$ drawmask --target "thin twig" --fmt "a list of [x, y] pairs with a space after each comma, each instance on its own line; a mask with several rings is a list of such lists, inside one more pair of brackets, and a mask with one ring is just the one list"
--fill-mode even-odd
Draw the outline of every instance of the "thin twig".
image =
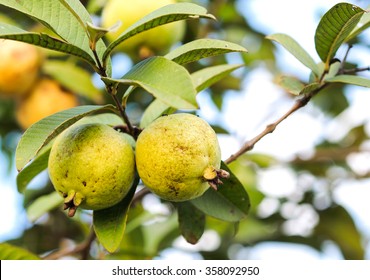
[[[122, 118], [126, 124], [128, 129], [129, 134], [136, 138], [135, 132], [136, 132], [127, 115], [125, 109], [119, 100], [118, 100], [116, 92], [117, 90], [117, 86], [106, 85], [106, 89], [108, 93], [112, 98]], [[108, 76], [106, 72], [106, 70], [103, 66], [97, 53], [96, 50], [92, 50], [93, 53], [99, 70], [98, 73], [101, 77], [107, 78]]]
[[266, 126], [266, 128], [259, 134], [255, 137], [245, 143], [237, 152], [233, 154], [227, 159], [224, 162], [228, 164], [234, 161], [242, 155], [247, 152], [253, 149], [256, 143], [260, 141], [264, 137], [268, 134], [272, 133], [276, 129], [279, 124], [292, 114], [298, 110], [306, 105], [312, 98], [316, 94], [326, 86], [324, 85], [305, 95], [301, 98], [297, 100], [291, 108], [282, 116], [274, 122]]
[[56, 260], [61, 258], [65, 256], [68, 256], [76, 254], [81, 254], [81, 259], [84, 260], [88, 258], [90, 249], [92, 244], [96, 237], [94, 230], [91, 230], [91, 232], [87, 239], [83, 242], [73, 247], [66, 248], [56, 251], [53, 252], [43, 258], [45, 260]]

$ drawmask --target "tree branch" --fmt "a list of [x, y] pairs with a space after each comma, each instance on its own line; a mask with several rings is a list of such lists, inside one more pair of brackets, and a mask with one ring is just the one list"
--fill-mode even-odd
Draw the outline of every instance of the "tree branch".
[[242, 155], [247, 152], [253, 149], [256, 143], [257, 143], [268, 134], [273, 133], [277, 126], [292, 114], [301, 108], [307, 105], [310, 100], [321, 90], [326, 86], [325, 84], [320, 87], [308, 93], [296, 101], [292, 107], [282, 116], [274, 122], [266, 126], [266, 128], [259, 134], [250, 140], [245, 143], [235, 154], [233, 154], [227, 159], [224, 162], [228, 164], [234, 161]]
[[94, 240], [95, 240], [96, 236], [94, 230], [91, 230], [91, 232], [87, 239], [83, 242], [73, 247], [64, 248], [60, 250], [55, 251], [44, 257], [42, 258], [45, 260], [56, 260], [61, 258], [65, 256], [68, 256], [76, 254], [81, 254], [81, 258], [82, 260], [86, 260], [88, 258], [91, 245]]

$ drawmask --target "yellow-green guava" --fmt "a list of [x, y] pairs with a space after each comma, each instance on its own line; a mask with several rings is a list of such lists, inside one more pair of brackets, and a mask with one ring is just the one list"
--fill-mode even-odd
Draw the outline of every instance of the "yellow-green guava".
[[42, 61], [42, 56], [40, 50], [36, 47], [26, 43], [10, 40], [0, 39], [0, 96], [5, 97], [10, 97], [15, 98], [23, 95], [27, 93], [37, 79]]
[[135, 162], [133, 150], [125, 135], [104, 124], [98, 124], [84, 124], [73, 126], [68, 129], [58, 136], [53, 145], [50, 153], [48, 165], [50, 178], [57, 192], [61, 194], [64, 198], [64, 208], [69, 210], [69, 216], [73, 216], [77, 208], [96, 210], [108, 208], [120, 202], [128, 192], [133, 182], [135, 170]]
[[79, 103], [78, 98], [72, 93], [63, 89], [57, 81], [47, 78], [39, 79], [27, 95], [19, 100], [18, 99], [16, 110], [16, 119], [21, 128], [26, 129], [36, 122], [43, 118], [60, 111], [68, 109], [77, 106]]
[[182, 113], [160, 117], [143, 130], [137, 139], [136, 150], [136, 164], [139, 175], [145, 185], [154, 193], [165, 200], [174, 201], [186, 201], [201, 196], [210, 186], [215, 187], [221, 182], [219, 178], [225, 178], [229, 175], [220, 169], [221, 159], [221, 153], [217, 137], [214, 131], [209, 124], [200, 118], [191, 114]]
[[[163, 54], [168, 51], [171, 46], [183, 38], [185, 31], [185, 21], [178, 21], [172, 23], [163, 25], [141, 33], [125, 41], [118, 46], [117, 49], [128, 54], [135, 59], [136, 57], [142, 58], [154, 54]], [[176, 3], [176, 0], [137, 0], [133, 1], [127, 0], [109, 0], [103, 10], [101, 23], [103, 27], [108, 28], [113, 27], [119, 20], [121, 24], [117, 31], [107, 33], [107, 39], [111, 42], [118, 38], [120, 34], [137, 21], [155, 10], [167, 5]]]

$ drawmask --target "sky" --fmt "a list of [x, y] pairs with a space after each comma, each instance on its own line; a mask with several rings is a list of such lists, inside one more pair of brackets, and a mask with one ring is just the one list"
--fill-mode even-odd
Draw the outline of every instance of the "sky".
[[[226, 100], [222, 116], [225, 126], [232, 132], [232, 136], [219, 136], [220, 142], [224, 159], [236, 151], [244, 141], [255, 136], [267, 125], [288, 110], [292, 105], [292, 100], [286, 97], [276, 85], [272, 83], [273, 76], [262, 68], [256, 68], [245, 80], [242, 94], [236, 94], [230, 93]], [[309, 112], [310, 108], [297, 112], [281, 124], [273, 134], [266, 137], [256, 145], [254, 151], [271, 154], [282, 160], [287, 160], [297, 155], [309, 155], [312, 151], [314, 143], [323, 137], [331, 138], [335, 135], [345, 135], [347, 129], [354, 124], [366, 121], [370, 124], [370, 116], [366, 104], [370, 104], [370, 97], [368, 90], [355, 88], [351, 92], [351, 99], [353, 106], [336, 120], [328, 122], [323, 115], [318, 114], [316, 118], [312, 118]], [[317, 0], [304, 1], [284, 0], [253, 0], [247, 1], [239, 0], [238, 6], [245, 14], [246, 18], [254, 17], [249, 22], [266, 35], [276, 33], [285, 33], [294, 38], [318, 61], [318, 57], [315, 51], [313, 39], [315, 30], [319, 20], [318, 16], [340, 1], [331, 0], [327, 1]], [[20, 232], [22, 227], [27, 223], [26, 214], [14, 206], [21, 205], [21, 196], [16, 192], [15, 183], [16, 171], [12, 172], [9, 177], [4, 168], [0, 168], [0, 219], [1, 223], [0, 232], [0, 242]], [[328, 244], [324, 254], [301, 246], [284, 246], [280, 244], [263, 244], [251, 249], [240, 249], [235, 257], [243, 258], [247, 256], [254, 259], [273, 259], [280, 258], [320, 259], [327, 258], [338, 259], [342, 258], [336, 247]], [[339, 187], [335, 195], [338, 202], [344, 205], [353, 213], [360, 228], [370, 237], [370, 222], [367, 216], [370, 211], [368, 201], [359, 201], [357, 197], [370, 197], [370, 182], [366, 185], [354, 182], [348, 182]], [[295, 187], [297, 178], [285, 168], [265, 171], [260, 174], [260, 188], [278, 197], [292, 192]], [[170, 258], [179, 255], [184, 258], [200, 258], [193, 250], [201, 248], [205, 243], [217, 246], [217, 235], [211, 232], [206, 232], [200, 243], [194, 246], [186, 244], [180, 237], [173, 246], [176, 248], [163, 252], [162, 259]], [[288, 53], [281, 48], [278, 48], [279, 63], [287, 72], [292, 71], [305, 79], [309, 72]], [[200, 116], [210, 120], [215, 117], [213, 108], [207, 94], [200, 94], [198, 100], [201, 107]], [[361, 159], [354, 159], [353, 165], [357, 168], [370, 169], [370, 155], [363, 155]], [[368, 50], [361, 51], [357, 59], [363, 61], [370, 61], [370, 54]], [[271, 187], [276, 180], [286, 187], [277, 189]], [[362, 7], [369, 5], [369, 1], [355, 2]], [[0, 153], [0, 167], [5, 159]], [[304, 128], [299, 124], [306, 123]], [[290, 131], [295, 131], [293, 136]], [[351, 195], [352, 191], [356, 196]]]

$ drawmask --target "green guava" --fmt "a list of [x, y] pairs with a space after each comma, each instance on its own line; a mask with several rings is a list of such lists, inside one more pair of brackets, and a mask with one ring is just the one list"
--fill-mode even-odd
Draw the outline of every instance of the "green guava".
[[58, 136], [53, 145], [50, 154], [48, 165], [50, 178], [57, 192], [61, 194], [64, 198], [65, 209], [69, 209], [69, 216], [73, 216], [78, 207], [85, 209], [97, 210], [110, 207], [118, 203], [128, 192], [134, 178], [135, 168], [134, 152], [130, 144], [125, 135], [104, 124], [83, 124], [71, 127]]
[[144, 184], [154, 193], [165, 200], [174, 201], [186, 201], [200, 196], [211, 186], [215, 188], [221, 183], [220, 178], [224, 178], [228, 177], [228, 173], [224, 170], [220, 170], [221, 158], [221, 153], [217, 137], [211, 126], [199, 117], [185, 113], [181, 113], [160, 117], [143, 130], [138, 138], [136, 146], [136, 164], [139, 175]]

